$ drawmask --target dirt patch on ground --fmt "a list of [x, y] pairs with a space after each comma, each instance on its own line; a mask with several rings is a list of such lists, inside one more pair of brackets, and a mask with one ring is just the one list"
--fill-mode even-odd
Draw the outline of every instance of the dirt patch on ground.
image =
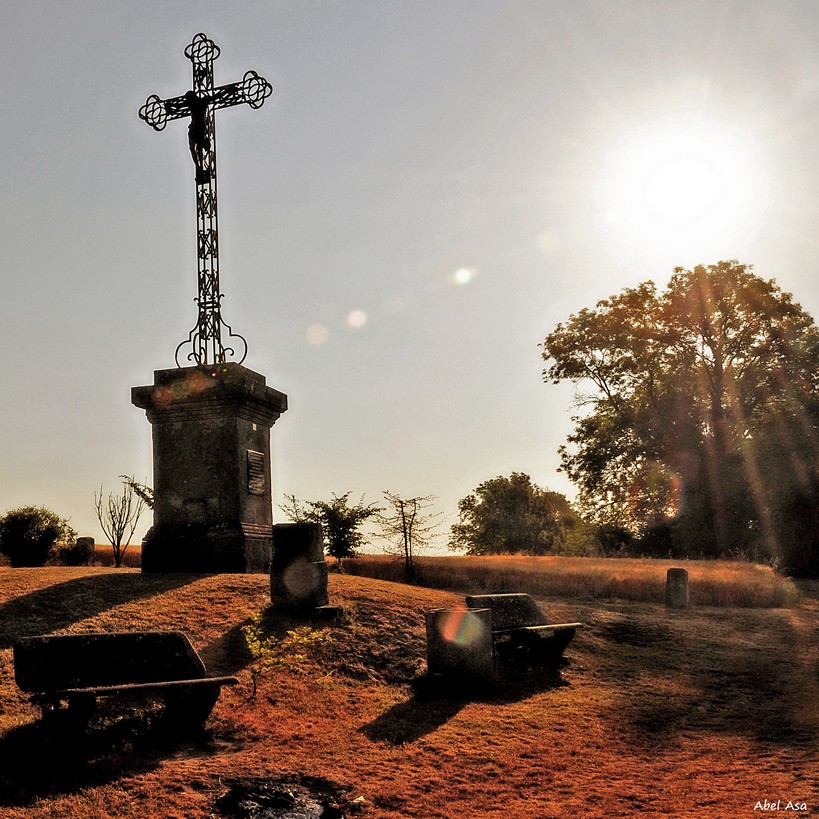
[[248, 778], [227, 782], [228, 790], [217, 798], [214, 806], [218, 814], [229, 819], [343, 819], [359, 814], [364, 806], [364, 800], [355, 801], [350, 799], [347, 789], [326, 779], [302, 776], [292, 776], [275, 779], [265, 778]]

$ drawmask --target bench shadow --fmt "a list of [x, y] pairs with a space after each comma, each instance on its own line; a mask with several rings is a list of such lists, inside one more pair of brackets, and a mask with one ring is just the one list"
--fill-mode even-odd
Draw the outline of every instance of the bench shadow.
[[73, 794], [88, 788], [104, 785], [127, 776], [146, 773], [158, 768], [167, 757], [175, 753], [208, 754], [212, 743], [206, 731], [182, 738], [174, 734], [159, 718], [152, 722], [143, 714], [111, 723], [80, 734], [70, 732], [60, 733], [44, 728], [42, 722], [30, 723], [10, 730], [0, 737], [0, 807], [27, 806], [43, 798]]
[[559, 666], [533, 669], [511, 667], [503, 669], [499, 678], [493, 681], [475, 683], [455, 679], [451, 680], [425, 675], [413, 681], [413, 694], [410, 699], [393, 706], [374, 720], [361, 727], [359, 731], [372, 741], [397, 746], [414, 742], [444, 725], [464, 707], [475, 702], [500, 705], [516, 702], [568, 685], [561, 675], [560, 669], [566, 667], [570, 661], [563, 657]]
[[0, 605], [0, 649], [8, 649], [18, 637], [48, 634], [126, 603], [154, 596], [183, 586], [200, 579], [202, 575], [186, 574], [160, 574], [112, 573], [92, 575], [61, 582], [10, 600]]

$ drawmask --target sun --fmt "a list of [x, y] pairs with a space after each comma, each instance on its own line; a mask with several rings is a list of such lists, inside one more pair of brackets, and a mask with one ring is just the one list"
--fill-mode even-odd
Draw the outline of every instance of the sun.
[[651, 213], [662, 219], [682, 224], [706, 215], [720, 200], [724, 186], [721, 170], [713, 163], [702, 157], [680, 154], [659, 163], [646, 179], [644, 194], [646, 206]]
[[758, 187], [759, 169], [751, 148], [743, 138], [729, 129], [692, 121], [676, 120], [638, 126], [608, 146], [606, 164], [600, 182], [605, 222], [621, 244], [651, 243], [692, 253], [708, 252], [715, 243], [728, 249], [746, 234], [755, 220], [760, 200]]

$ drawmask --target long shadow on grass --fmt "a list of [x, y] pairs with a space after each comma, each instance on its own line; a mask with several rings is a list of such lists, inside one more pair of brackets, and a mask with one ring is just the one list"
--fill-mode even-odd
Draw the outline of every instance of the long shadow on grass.
[[18, 597], [0, 605], [0, 649], [8, 648], [19, 637], [50, 633], [123, 604], [157, 595], [198, 580], [202, 575], [182, 574], [160, 574], [112, 573], [108, 574], [96, 574], [58, 583]]
[[[487, 682], [483, 684], [440, 680], [432, 677], [420, 677], [413, 683], [414, 695], [408, 700], [394, 706], [359, 730], [372, 741], [395, 746], [414, 742], [441, 727], [469, 703], [478, 702], [491, 705], [501, 705], [519, 701], [569, 684], [561, 677], [560, 668], [530, 669], [511, 668], [504, 670], [500, 680], [493, 683]], [[561, 666], [567, 665], [568, 661], [564, 657]]]
[[162, 725], [153, 725], [141, 715], [112, 723], [81, 734], [58, 734], [44, 729], [41, 722], [27, 724], [6, 732], [0, 739], [0, 806], [25, 806], [40, 799], [69, 794], [156, 769], [170, 755], [184, 751], [193, 755], [208, 753], [210, 741], [205, 733], [193, 738], [180, 739]]
[[794, 628], [786, 616], [771, 612], [732, 612], [710, 629], [705, 620], [682, 614], [678, 617], [622, 616], [599, 627], [598, 634], [611, 644], [603, 656], [598, 656], [598, 671], [616, 682], [618, 696], [612, 708], [612, 720], [619, 729], [631, 733], [636, 745], [651, 747], [674, 745], [691, 733], [744, 735], [761, 744], [811, 747], [819, 738], [815, 723], [805, 718], [818, 692], [810, 657], [809, 635]]

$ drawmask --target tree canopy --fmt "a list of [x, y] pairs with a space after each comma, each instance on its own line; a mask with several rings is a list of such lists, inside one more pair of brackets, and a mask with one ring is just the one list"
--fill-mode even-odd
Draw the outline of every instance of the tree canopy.
[[543, 489], [532, 482], [529, 474], [514, 473], [509, 477], [499, 476], [483, 483], [458, 503], [459, 522], [451, 527], [449, 549], [464, 550], [470, 555], [505, 554], [522, 554], [541, 555], [559, 551], [565, 540], [567, 529], [576, 523], [577, 517], [565, 497], [559, 493]]
[[[581, 511], [600, 523], [613, 524], [643, 535], [661, 536], [666, 550], [724, 556], [738, 550], [788, 553], [790, 562], [806, 561], [792, 552], [803, 547], [809, 537], [814, 561], [818, 535], [815, 510], [807, 517], [805, 508], [819, 509], [819, 334], [811, 316], [773, 282], [753, 274], [751, 267], [732, 260], [689, 270], [677, 268], [664, 291], [649, 280], [571, 315], [544, 339], [544, 381], [575, 383], [577, 405], [586, 412], [573, 418], [576, 427], [560, 451], [563, 468], [577, 487]], [[782, 525], [795, 503], [803, 510], [802, 547], [798, 547]]]

